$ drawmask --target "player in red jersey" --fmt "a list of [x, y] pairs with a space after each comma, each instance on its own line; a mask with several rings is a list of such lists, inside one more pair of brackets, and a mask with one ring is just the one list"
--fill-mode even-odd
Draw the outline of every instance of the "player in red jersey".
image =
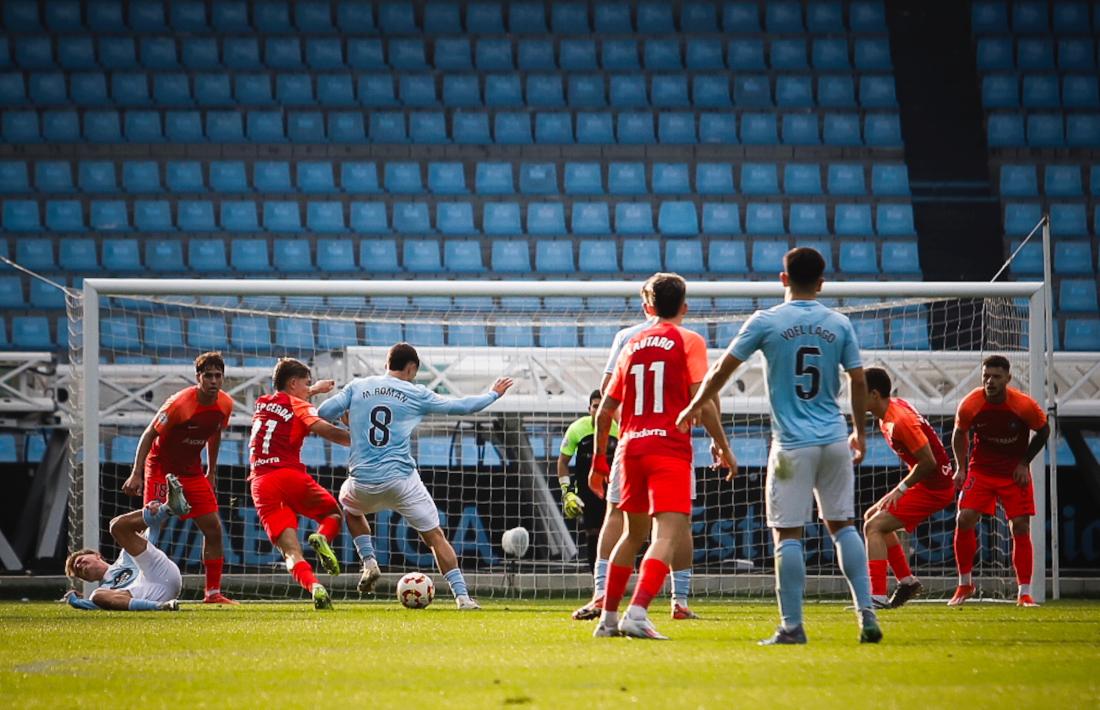
[[[677, 541], [689, 532], [693, 454], [690, 432], [680, 432], [676, 425], [677, 415], [692, 399], [708, 369], [705, 340], [698, 334], [680, 326], [687, 311], [685, 281], [677, 274], [657, 273], [643, 287], [643, 298], [659, 319], [629, 339], [625, 345], [597, 414], [594, 455], [588, 484], [601, 496], [609, 471], [606, 455], [612, 419], [622, 403], [619, 448], [622, 464], [622, 489], [619, 507], [626, 515], [625, 529], [613, 551], [600, 621], [593, 634], [598, 637], [625, 635], [639, 638], [664, 639], [648, 618], [647, 607], [663, 586]], [[706, 400], [701, 417], [732, 476], [737, 466], [712, 400]], [[634, 560], [650, 531], [650, 516], [653, 520], [653, 535], [627, 612], [619, 619], [618, 608], [633, 570]]]
[[[907, 474], [896, 487], [866, 511], [864, 528], [873, 601], [876, 608], [897, 608], [923, 592], [923, 587], [910, 569], [906, 554], [896, 534], [901, 528], [911, 533], [924, 519], [953, 504], [955, 491], [951, 461], [938, 434], [922, 415], [906, 400], [890, 396], [892, 385], [889, 375], [884, 369], [873, 367], [865, 370], [868, 391], [867, 410], [880, 421], [880, 429], [887, 443], [908, 468]], [[887, 599], [887, 583], [886, 568], [888, 563], [899, 583], [891, 597]]]
[[335, 384], [331, 379], [312, 383], [309, 367], [297, 360], [283, 357], [276, 364], [273, 375], [274, 393], [256, 399], [249, 445], [251, 495], [261, 523], [270, 540], [283, 553], [288, 571], [301, 586], [311, 594], [317, 609], [332, 608], [328, 591], [318, 581], [309, 562], [304, 558], [297, 534], [298, 516], [303, 515], [319, 522], [318, 531], [307, 537], [326, 571], [332, 575], [340, 575], [340, 565], [330, 545], [340, 530], [340, 511], [336, 499], [308, 474], [300, 458], [303, 440], [311, 432], [343, 446], [351, 445], [348, 432], [322, 420], [308, 400], [315, 395], [331, 391]]
[[[167, 496], [166, 474], [171, 473], [178, 477], [192, 511], [180, 519], [193, 519], [204, 536], [203, 557], [205, 572], [205, 603], [232, 604], [236, 603], [221, 593], [220, 587], [223, 567], [223, 532], [214, 485], [222, 430], [227, 427], [233, 406], [233, 399], [221, 390], [224, 379], [225, 365], [220, 352], [206, 352], [195, 359], [197, 384], [180, 391], [168, 398], [144, 432], [139, 443], [132, 472], [122, 486], [122, 492], [135, 496], [143, 492], [144, 502], [165, 501]], [[203, 448], [207, 448], [207, 472], [203, 474], [200, 455]]]
[[954, 543], [959, 584], [949, 606], [959, 606], [976, 593], [971, 576], [977, 546], [975, 529], [983, 514], [992, 515], [999, 500], [1009, 521], [1013, 538], [1012, 559], [1019, 587], [1017, 605], [1028, 607], [1038, 606], [1031, 595], [1033, 551], [1030, 533], [1030, 517], [1036, 513], [1030, 463], [1043, 449], [1050, 432], [1045, 413], [1035, 400], [1020, 391], [1007, 387], [1011, 380], [1009, 360], [1001, 355], [991, 355], [982, 362], [982, 386], [970, 392], [958, 406], [952, 440], [956, 464], [955, 484], [962, 486]]

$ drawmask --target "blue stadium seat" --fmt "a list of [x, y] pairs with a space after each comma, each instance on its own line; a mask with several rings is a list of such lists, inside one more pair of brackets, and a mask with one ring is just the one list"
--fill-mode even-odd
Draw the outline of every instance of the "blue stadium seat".
[[767, 108], [773, 106], [770, 81], [766, 75], [744, 74], [734, 78], [733, 85], [734, 104], [740, 108]]
[[34, 170], [35, 180], [35, 187], [39, 192], [54, 193], [71, 193], [75, 191], [73, 181], [71, 164], [67, 161], [40, 161], [36, 161]]
[[[209, 112], [207, 118], [207, 131], [204, 137], [201, 115], [196, 111], [166, 111], [164, 117], [164, 137], [173, 142], [184, 143], [203, 143], [206, 137], [222, 142], [241, 141], [240, 115], [235, 112]], [[150, 121], [139, 126], [132, 126], [129, 119], [135, 112], [127, 112], [127, 138], [132, 142], [153, 142], [159, 139], [159, 120]], [[158, 119], [156, 112], [142, 114], [152, 119]]]
[[1004, 217], [1005, 232], [1010, 235], [1026, 235], [1037, 225], [1043, 215], [1039, 203], [1022, 203], [1010, 202], [1005, 204]]
[[1087, 4], [1083, 2], [1066, 2], [1064, 3], [1055, 3], [1052, 8], [1053, 28], [1056, 34], [1079, 34], [1088, 32], [1089, 24], [1089, 9]]
[[347, 63], [353, 70], [364, 71], [375, 71], [388, 69], [384, 57], [382, 41], [376, 38], [349, 38], [347, 42]]
[[608, 167], [608, 193], [614, 195], [643, 195], [648, 194], [645, 176], [645, 168], [643, 163], [631, 162], [611, 162]]
[[342, 203], [334, 201], [318, 202], [312, 201], [307, 204], [307, 217], [306, 224], [309, 231], [317, 233], [342, 233], [346, 231]]
[[523, 112], [515, 113], [501, 112], [494, 115], [493, 130], [495, 144], [524, 145], [532, 143], [531, 120], [529, 114]]
[[488, 345], [488, 339], [486, 327], [482, 325], [452, 325], [448, 326], [447, 341], [448, 345], [456, 346], [475, 347], [480, 347]]
[[[127, 141], [134, 143], [158, 143], [164, 140], [161, 124], [161, 117], [159, 111], [127, 111], [124, 120], [124, 129]], [[165, 116], [171, 118], [182, 114], [187, 117], [181, 127], [181, 121], [175, 120], [170, 124], [171, 132], [168, 137], [184, 142], [198, 142], [202, 141], [201, 125], [197, 114], [190, 112], [181, 112], [169, 111]]]
[[599, 162], [567, 162], [564, 167], [564, 185], [566, 194], [579, 195], [599, 195], [603, 193], [601, 166]]
[[198, 272], [224, 272], [229, 269], [225, 249], [225, 242], [220, 239], [197, 239], [193, 238], [188, 241], [188, 262], [191, 269]]
[[829, 163], [828, 168], [828, 190], [831, 195], [844, 196], [862, 196], [866, 194], [865, 178], [863, 165], [854, 163]]
[[577, 347], [579, 343], [577, 327], [572, 325], [545, 325], [539, 328], [539, 343], [541, 347], [550, 347], [573, 348]]
[[1095, 108], [1100, 106], [1100, 94], [1098, 90], [1096, 76], [1065, 76], [1062, 80], [1062, 106], [1069, 108]]
[[[386, 239], [367, 239], [360, 242], [360, 258], [359, 262], [363, 268], [375, 272], [395, 272], [399, 271], [397, 255], [397, 247], [394, 240]], [[346, 266], [343, 270], [347, 270]]]
[[652, 193], [658, 195], [684, 195], [691, 192], [688, 164], [684, 163], [669, 163], [659, 162], [652, 165]]
[[217, 39], [210, 37], [192, 37], [181, 38], [181, 55], [183, 67], [192, 71], [213, 71], [221, 69], [222, 65], [219, 55]]
[[0, 162], [0, 193], [7, 195], [31, 192], [26, 161], [9, 160]]
[[[1094, 41], [1090, 38], [1059, 38], [1057, 52], [1059, 69], [1063, 71], [1075, 71], [1090, 72], [1096, 68]], [[1056, 8], [1063, 5], [1057, 3]]]
[[[194, 99], [197, 105], [211, 107], [229, 105], [233, 103], [229, 74], [198, 74], [194, 76]], [[236, 80], [236, 94], [239, 100], [245, 103], [270, 103], [270, 83], [264, 78], [262, 82], [253, 82], [245, 84], [245, 76], [237, 75]], [[265, 88], [267, 100], [263, 102], [263, 95], [258, 94], [257, 88]]]
[[482, 227], [485, 234], [491, 236], [513, 236], [523, 234], [520, 219], [520, 208], [518, 203], [512, 202], [488, 202], [484, 204], [483, 211]]
[[80, 202], [76, 200], [51, 200], [46, 203], [45, 216], [46, 227], [52, 232], [82, 232], [86, 230], [83, 217], [83, 210]]
[[773, 145], [778, 143], [778, 137], [776, 119], [775, 114], [765, 113], [745, 113], [741, 115], [740, 136], [741, 142], [746, 145]]
[[[13, 111], [4, 111], [0, 121], [0, 135], [6, 143], [38, 143], [42, 139], [40, 134], [38, 112], [34, 111]], [[71, 113], [72, 120], [76, 118], [76, 113]], [[74, 135], [73, 140], [79, 139]]]
[[444, 345], [444, 337], [443, 326], [438, 324], [430, 324], [410, 323], [405, 326], [405, 339], [415, 346], [440, 346]]
[[671, 34], [675, 32], [671, 5], [655, 0], [642, 0], [637, 7], [637, 31], [641, 34]]
[[656, 239], [651, 238], [647, 239], [626, 239], [623, 243], [622, 268], [624, 272], [639, 274], [650, 274], [662, 269], [660, 241]]
[[498, 240], [491, 243], [491, 267], [494, 272], [501, 273], [512, 273], [525, 274], [531, 272], [531, 266], [528, 242], [524, 240]]
[[1098, 310], [1097, 291], [1095, 279], [1064, 279], [1060, 282], [1058, 297], [1058, 308], [1060, 312], [1089, 313], [1094, 313]]
[[428, 107], [435, 106], [437, 102], [434, 77], [430, 74], [401, 74], [398, 79], [398, 95], [403, 106], [410, 107]]
[[387, 192], [394, 194], [421, 194], [423, 190], [419, 162], [387, 162], [384, 167], [384, 184]]
[[649, 112], [620, 112], [616, 118], [616, 129], [617, 139], [620, 144], [652, 144], [656, 142], [653, 121], [653, 115]]
[[123, 106], [146, 106], [152, 103], [147, 76], [143, 73], [116, 72], [111, 75], [110, 88], [112, 97], [116, 105]]
[[350, 226], [353, 232], [360, 232], [366, 234], [384, 234], [389, 232], [389, 223], [386, 219], [386, 205], [382, 203], [351, 203], [351, 219]]
[[811, 108], [815, 106], [812, 80], [809, 76], [787, 75], [780, 75], [776, 80], [776, 104], [781, 108]]
[[1027, 135], [1027, 142], [1030, 147], [1047, 148], [1061, 147], [1066, 144], [1062, 118], [1061, 114], [1031, 114], [1026, 117]]
[[634, 39], [609, 39], [602, 42], [601, 47], [601, 66], [606, 71], [617, 71], [626, 72], [637, 71], [641, 69], [637, 44]]
[[393, 204], [393, 228], [395, 232], [402, 234], [426, 234], [432, 231], [427, 203], [400, 202]]
[[1022, 103], [1025, 108], [1058, 108], [1061, 104], [1059, 93], [1058, 77], [1052, 75], [1025, 75], [1023, 78]]
[[323, 350], [339, 350], [359, 344], [359, 338], [356, 324], [351, 321], [325, 320], [318, 321], [317, 345]]
[[284, 233], [296, 233], [302, 231], [300, 207], [297, 201], [264, 201], [263, 206], [263, 226], [266, 231]]
[[[834, 231], [837, 235], [846, 236], [874, 236], [871, 221], [871, 205], [846, 203], [836, 205], [834, 213]], [[882, 215], [880, 210], [880, 220]]]
[[783, 143], [787, 145], [819, 145], [821, 141], [819, 121], [816, 114], [789, 114], [783, 115]]
[[372, 162], [349, 161], [340, 163], [340, 181], [342, 191], [349, 194], [380, 194], [381, 190], [378, 179], [376, 163]]
[[594, 41], [590, 39], [572, 38], [563, 38], [559, 45], [559, 64], [562, 70], [571, 72], [586, 71], [592, 71], [599, 68]]
[[0, 100], [7, 106], [16, 106], [25, 103], [27, 96], [23, 75], [18, 72], [9, 72], [0, 75]]
[[897, 100], [894, 80], [892, 76], [863, 75], [859, 81], [859, 94], [860, 106], [865, 109], [872, 108], [883, 108], [889, 109], [897, 107]]
[[769, 54], [771, 69], [781, 71], [796, 71], [808, 69], [807, 50], [804, 38], [778, 38], [771, 41]]
[[719, 26], [716, 10], [716, 6], [710, 3], [697, 0], [690, 0], [682, 5], [680, 11], [680, 26], [683, 32], [699, 32], [714, 33], [718, 32]]
[[323, 144], [327, 142], [324, 131], [324, 116], [321, 112], [309, 111], [307, 112], [292, 112], [287, 115], [287, 135], [290, 141], [297, 143]]
[[[536, 108], [560, 108], [565, 106], [564, 90], [561, 76], [556, 74], [551, 75], [529, 74], [526, 81], [526, 101], [529, 106]], [[488, 85], [486, 91], [487, 105], [489, 97]]]
[[1093, 275], [1094, 263], [1091, 244], [1086, 241], [1060, 241], [1054, 244], [1054, 272], [1059, 275]]
[[883, 33], [887, 31], [884, 6], [881, 0], [856, 0], [849, 5], [849, 27], [854, 32]]
[[695, 169], [695, 179], [696, 191], [702, 195], [731, 195], [735, 193], [732, 171], [729, 163], [697, 163]]
[[[138, 67], [136, 48], [133, 38], [127, 37], [98, 37], [96, 41], [99, 60], [100, 65], [105, 69], [117, 71], [121, 70], [134, 69]], [[116, 32], [118, 28], [111, 28], [108, 32]]]
[[1049, 30], [1048, 9], [1046, 3], [1019, 1], [1013, 3], [1012, 24], [1013, 31], [1017, 33], [1041, 33]]
[[[4, 137], [22, 143], [36, 143], [42, 140], [53, 143], [73, 143], [81, 140], [80, 124], [77, 112], [70, 110], [48, 110], [41, 112], [42, 131], [40, 136], [38, 130], [38, 119], [34, 112], [9, 111], [4, 114]], [[118, 129], [118, 114], [114, 112], [94, 112], [90, 111], [85, 113], [85, 124], [92, 129], [84, 134], [87, 139], [94, 142], [120, 142], [121, 138]]]
[[440, 37], [435, 41], [434, 50], [434, 65], [437, 70], [448, 71], [468, 71], [473, 70], [472, 53], [469, 39], [456, 37]]
[[332, 165], [330, 161], [304, 161], [296, 163], [297, 186], [299, 191], [306, 194], [333, 194], [337, 192]]
[[600, 239], [596, 240], [585, 239], [579, 242], [579, 255], [578, 264], [580, 273], [587, 274], [610, 274], [619, 272], [619, 263], [616, 244], [613, 240]]
[[[180, 68], [174, 37], [164, 37], [146, 36], [140, 38], [140, 45], [141, 63], [145, 68], [159, 72], [171, 71]], [[155, 80], [164, 74], [154, 74]]]
[[380, 144], [403, 144], [408, 142], [408, 137], [404, 113], [396, 112], [373, 112], [370, 116], [369, 134], [372, 142]]
[[[22, 283], [19, 276], [10, 275], [6, 276], [0, 276], [0, 307], [7, 308], [22, 308], [26, 306], [26, 301], [24, 297]], [[37, 279], [31, 279], [31, 281], [37, 281]]]
[[620, 202], [615, 205], [615, 231], [621, 235], [651, 235], [655, 233], [653, 222], [652, 207], [649, 202], [635, 203], [628, 203]]
[[133, 194], [156, 194], [162, 192], [159, 168], [155, 161], [128, 161], [123, 162], [122, 179], [123, 191]]
[[[475, 192], [480, 195], [509, 195], [514, 193], [511, 162], [477, 162], [475, 170]], [[461, 192], [465, 193], [464, 176], [459, 173], [463, 181]]]
[[36, 238], [26, 238], [16, 241], [15, 258], [20, 265], [30, 269], [41, 271], [58, 269], [54, 258], [54, 252], [52, 240]]
[[786, 234], [783, 217], [783, 206], [775, 203], [750, 203], [746, 205], [745, 232], [751, 235], [781, 235]]
[[505, 33], [501, 5], [490, 2], [471, 2], [466, 7], [466, 31], [472, 34], [492, 34], [499, 35]]
[[1100, 351], [1100, 319], [1092, 318], [1073, 318], [1065, 320], [1064, 344], [1067, 351], [1088, 351], [1093, 352]]
[[724, 3], [723, 9], [722, 26], [725, 32], [744, 33], [758, 33], [762, 28], [760, 20], [760, 12], [759, 5], [753, 1], [741, 1]]
[[1088, 235], [1085, 205], [1081, 203], [1052, 203], [1049, 207], [1051, 226], [1051, 231], [1060, 237], [1083, 237]]
[[178, 240], [149, 239], [145, 241], [145, 263], [151, 271], [162, 273], [176, 273], [185, 271], [182, 242]]
[[907, 167], [903, 164], [885, 164], [877, 163], [872, 166], [872, 193], [877, 196], [906, 196], [910, 195]]
[[482, 259], [481, 246], [477, 241], [469, 240], [447, 240], [444, 244], [444, 265], [447, 271], [453, 273], [481, 273], [485, 271]]
[[808, 204], [796, 203], [790, 205], [790, 234], [804, 236], [824, 235], [829, 233], [826, 222], [825, 204]]
[[44, 9], [45, 13], [45, 26], [55, 32], [70, 32], [82, 30], [83, 26], [81, 18], [81, 5], [77, 2], [54, 2], [46, 5]]
[[[1081, 172], [1080, 166], [1074, 165], [1046, 165], [1044, 172], [1044, 193], [1050, 197], [1079, 197], [1083, 195]], [[1026, 166], [1032, 170], [1032, 180], [1034, 180], [1034, 166]], [[1035, 196], [1035, 193], [1027, 193], [1020, 196]], [[1002, 174], [1002, 194], [1006, 194], [1003, 188], [1003, 171]]]
[[[811, 54], [811, 64], [816, 71], [849, 71], [850, 67], [848, 42], [844, 39], [819, 37], [813, 39]], [[831, 7], [828, 5], [815, 5], [810, 7]]]
[[51, 69], [55, 67], [52, 55], [52, 43], [49, 37], [41, 36], [14, 37], [14, 56], [16, 64], [23, 69], [36, 70]]
[[702, 210], [702, 229], [705, 234], [717, 235], [741, 234], [740, 214], [738, 205], [731, 203], [704, 203]]
[[207, 190], [203, 179], [202, 164], [198, 161], [169, 161], [166, 165], [166, 183], [169, 192], [181, 194], [203, 193]]
[[693, 78], [692, 93], [694, 108], [705, 108], [726, 109], [732, 106], [728, 79], [724, 76], [697, 75]]
[[358, 77], [358, 94], [359, 100], [364, 106], [372, 108], [387, 107], [393, 107], [398, 105], [393, 76], [389, 74], [365, 74]]
[[578, 144], [602, 145], [615, 143], [612, 125], [612, 114], [603, 112], [578, 112], [576, 118], [576, 139]]
[[779, 193], [777, 166], [773, 163], [742, 163], [740, 174], [740, 183], [741, 193], [745, 195], [775, 195]]
[[65, 76], [62, 72], [40, 72], [30, 74], [28, 84], [28, 96], [31, 103], [39, 105], [62, 105], [67, 103]]
[[[141, 232], [160, 232], [175, 231], [172, 221], [170, 203], [164, 200], [139, 200], [134, 202], [134, 227]], [[181, 220], [184, 214], [181, 207]]]
[[581, 333], [584, 346], [591, 348], [597, 347], [602, 348], [608, 348], [612, 343], [618, 327], [614, 325], [584, 325]]
[[[297, 37], [265, 36], [263, 41], [264, 57], [264, 62], [268, 68], [279, 70], [291, 70], [303, 68], [301, 43]], [[257, 8], [270, 7], [270, 5], [261, 5]]]
[[606, 235], [611, 233], [609, 212], [607, 203], [603, 202], [588, 203], [584, 202], [575, 202], [572, 207], [571, 226], [571, 233], [590, 236], [599, 235]]
[[840, 271], [845, 274], [875, 275], [879, 273], [874, 243], [863, 241], [846, 241], [840, 241], [839, 262]]
[[234, 270], [244, 273], [266, 273], [271, 271], [271, 264], [266, 240], [262, 239], [235, 238], [231, 241], [230, 250], [230, 264]]
[[5, 231], [20, 232], [36, 232], [41, 231], [42, 227], [39, 203], [33, 200], [3, 200], [3, 227]]
[[219, 221], [222, 229], [229, 232], [256, 232], [260, 231], [257, 209], [255, 201], [224, 201], [220, 203], [220, 217]]
[[703, 259], [703, 246], [700, 240], [677, 240], [666, 242], [665, 247], [665, 268], [676, 273], [687, 274], [700, 274], [706, 271]]
[[820, 165], [815, 163], [809, 164], [788, 163], [784, 168], [784, 192], [789, 195], [808, 196], [818, 196], [822, 194], [821, 173]]
[[91, 229], [98, 232], [121, 232], [130, 231], [129, 219], [127, 211], [126, 202], [121, 200], [95, 200], [90, 203], [89, 216], [89, 221]]
[[889, 241], [882, 244], [882, 269], [884, 274], [902, 276], [917, 275], [921, 273], [919, 261], [918, 243], [911, 241]]
[[49, 329], [49, 319], [44, 316], [13, 316], [12, 321], [12, 346], [18, 350], [51, 350], [54, 346], [54, 341]]
[[763, 240], [754, 240], [752, 246], [752, 269], [755, 273], [773, 275], [783, 271], [782, 259], [789, 247], [785, 241]]
[[33, 309], [59, 310], [66, 307], [65, 294], [59, 289], [38, 279], [30, 279], [28, 283], [29, 287], [29, 304]]
[[509, 72], [514, 69], [511, 40], [499, 39], [480, 39], [475, 48], [475, 67], [482, 72], [489, 71]]
[[[253, 352], [268, 350], [271, 346], [271, 340], [269, 322], [267, 317], [257, 316], [234, 316], [230, 328], [231, 343], [235, 349]], [[282, 321], [287, 319], [278, 319]]]
[[817, 93], [819, 106], [833, 108], [856, 108], [856, 100], [854, 78], [850, 75], [823, 75], [818, 78], [818, 89]]
[[481, 145], [491, 144], [492, 140], [490, 136], [488, 114], [483, 112], [455, 112], [452, 117], [452, 132], [454, 143], [458, 144]]
[[610, 105], [614, 108], [620, 109], [633, 108], [643, 108], [649, 105], [647, 94], [645, 77], [637, 73], [611, 74], [609, 86]]
[[[824, 144], [834, 146], [860, 146], [863, 142], [860, 135], [859, 120], [857, 114], [839, 113], [827, 113], [824, 118]], [[868, 115], [866, 120], [871, 121], [873, 115]]]
[[1002, 0], [979, 0], [973, 3], [971, 10], [971, 25], [974, 33], [1006, 33], [1008, 29], [1008, 18], [1007, 3]]
[[541, 112], [535, 115], [535, 142], [541, 144], [573, 144], [574, 140], [571, 114], [567, 112]]
[[473, 74], [450, 74], [443, 77], [442, 101], [445, 106], [452, 108], [480, 107], [482, 103], [478, 77]]
[[467, 202], [441, 202], [436, 204], [436, 223], [438, 231], [445, 235], [454, 236], [468, 236], [478, 234], [474, 224], [472, 203]]
[[458, 162], [433, 162], [428, 164], [428, 188], [431, 193], [442, 195], [463, 195], [468, 193], [465, 182], [465, 175], [462, 163]]
[[1100, 146], [1100, 116], [1092, 114], [1066, 114], [1066, 144], [1070, 147], [1085, 147], [1092, 148]]
[[314, 271], [310, 252], [310, 246], [307, 241], [298, 239], [276, 239], [273, 246], [273, 264], [278, 271], [285, 273], [308, 273]]
[[519, 186], [521, 194], [536, 195], [558, 194], [557, 172], [556, 163], [525, 163], [520, 164], [520, 173]]
[[682, 75], [676, 76], [657, 75], [651, 78], [651, 102], [654, 107], [663, 108], [687, 108], [692, 105], [688, 95], [688, 86], [687, 77]]
[[327, 116], [328, 126], [328, 135], [330, 142], [341, 144], [365, 143], [367, 139], [365, 126], [362, 113], [356, 112], [329, 112]]
[[699, 225], [694, 203], [689, 201], [667, 201], [660, 204], [658, 216], [658, 229], [663, 236], [693, 236], [699, 234]]
[[549, 236], [566, 235], [563, 205], [559, 203], [543, 202], [532, 202], [527, 205], [527, 233], [532, 235]]
[[380, 322], [382, 323], [366, 323], [365, 332], [364, 344], [378, 346], [383, 345], [388, 347], [397, 342], [404, 340], [402, 336], [402, 329], [399, 323]]
[[683, 69], [683, 62], [681, 58], [680, 41], [672, 39], [650, 39], [645, 41], [643, 48], [643, 63], [647, 71], [663, 71], [676, 72]]
[[[207, 201], [200, 201], [184, 200], [177, 203], [178, 223], [180, 230], [188, 232], [210, 232], [215, 231], [213, 204]], [[228, 203], [223, 203], [223, 216], [224, 214], [224, 205]]]
[[306, 319], [298, 318], [277, 318], [276, 322], [275, 337], [275, 345], [281, 349], [310, 352], [314, 350], [316, 345], [312, 322]]
[[518, 2], [509, 4], [509, 31], [513, 34], [546, 34], [548, 30], [547, 26], [544, 6], [537, 2]]
[[978, 39], [976, 48], [977, 66], [980, 72], [999, 71], [1014, 71], [1015, 65], [1013, 42], [1011, 38], [1003, 37], [988, 37]]
[[795, 33], [803, 32], [802, 9], [799, 3], [788, 0], [780, 0], [768, 4], [765, 8], [765, 26], [768, 31], [782, 33], [786, 32]]
[[1016, 114], [995, 114], [989, 116], [987, 120], [987, 136], [990, 147], [1013, 147], [1026, 145], [1023, 116]]

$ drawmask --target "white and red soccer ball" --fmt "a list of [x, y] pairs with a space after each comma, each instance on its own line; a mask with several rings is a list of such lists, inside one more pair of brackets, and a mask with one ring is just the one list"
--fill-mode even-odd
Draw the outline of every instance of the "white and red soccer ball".
[[428, 575], [416, 571], [405, 575], [398, 581], [396, 590], [398, 599], [403, 606], [410, 609], [421, 609], [426, 607], [434, 600], [435, 589], [434, 584]]

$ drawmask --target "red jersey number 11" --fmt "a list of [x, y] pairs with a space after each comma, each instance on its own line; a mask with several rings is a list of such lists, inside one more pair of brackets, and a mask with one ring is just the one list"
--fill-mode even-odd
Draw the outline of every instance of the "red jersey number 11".
[[[665, 361], [655, 361], [649, 364], [649, 369], [653, 374], [653, 388], [654, 392], [652, 414], [664, 414], [664, 375]], [[644, 414], [645, 386], [645, 367], [644, 363], [637, 363], [629, 369], [635, 380], [635, 391], [634, 416], [640, 416]]]

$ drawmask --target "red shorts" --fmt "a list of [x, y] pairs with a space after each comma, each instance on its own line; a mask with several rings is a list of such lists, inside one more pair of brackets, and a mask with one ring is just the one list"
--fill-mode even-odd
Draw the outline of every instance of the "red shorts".
[[901, 521], [908, 532], [912, 533], [918, 525], [932, 515], [949, 506], [954, 502], [955, 490], [953, 486], [938, 488], [933, 488], [918, 484], [907, 490], [894, 507], [885, 512]]
[[692, 461], [678, 457], [659, 455], [647, 455], [635, 456], [625, 455], [622, 461], [622, 490], [619, 508], [626, 513], [647, 513], [651, 515], [664, 512], [675, 512], [690, 515], [692, 510], [691, 497]]
[[297, 527], [299, 514], [317, 521], [339, 512], [338, 504], [334, 497], [305, 472], [293, 469], [276, 469], [250, 479], [251, 495], [261, 523], [270, 540], [274, 542], [285, 529]]
[[1031, 481], [1023, 486], [1017, 484], [1011, 476], [991, 475], [971, 470], [965, 482], [959, 501], [959, 508], [977, 511], [986, 515], [992, 515], [995, 511], [995, 506], [998, 500], [1004, 509], [1006, 517], [1010, 519], [1023, 516], [1032, 516], [1036, 514], [1033, 485]]
[[[178, 473], [177, 476], [182, 486], [186, 498], [191, 507], [191, 512], [181, 517], [183, 521], [212, 513], [217, 514], [218, 510], [218, 504], [214, 488], [207, 476], [200, 473]], [[144, 495], [144, 504], [154, 500], [164, 502], [167, 498], [166, 472], [159, 467], [150, 467], [146, 469]]]

